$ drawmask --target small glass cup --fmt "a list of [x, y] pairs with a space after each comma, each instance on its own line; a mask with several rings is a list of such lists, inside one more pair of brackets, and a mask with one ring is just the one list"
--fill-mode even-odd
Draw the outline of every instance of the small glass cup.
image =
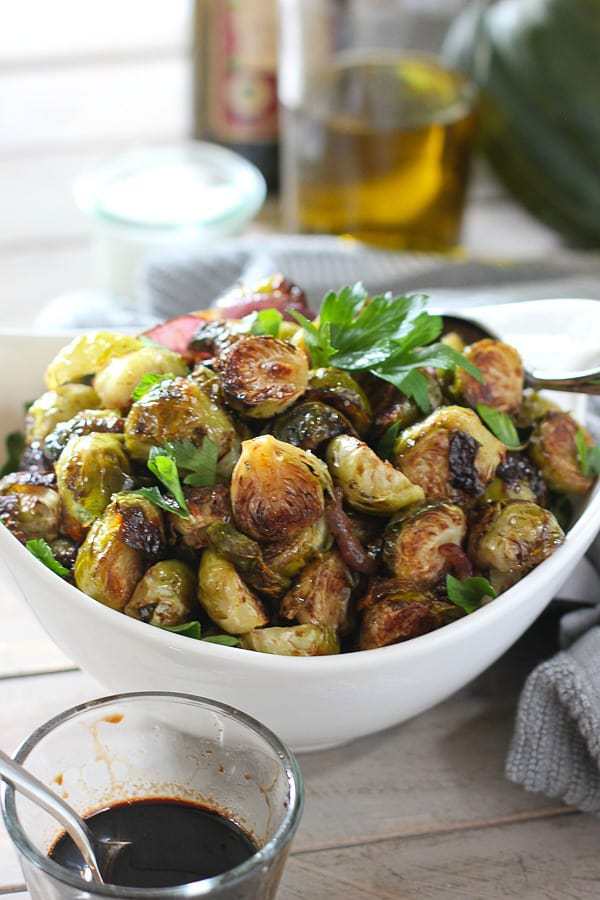
[[251, 717], [225, 704], [186, 694], [163, 692], [143, 692], [117, 695], [88, 702], [63, 712], [36, 730], [19, 748], [14, 758], [61, 795], [82, 817], [121, 801], [155, 797], [194, 801], [212, 807], [231, 817], [250, 834], [260, 849], [244, 863], [220, 875], [180, 886], [151, 889], [92, 884], [49, 858], [47, 853], [62, 830], [54, 819], [8, 785], [3, 788], [2, 809], [7, 830], [16, 847], [32, 900], [81, 900], [99, 898], [138, 900], [208, 897], [224, 900], [268, 900], [275, 896], [292, 839], [300, 819], [303, 803], [302, 777], [294, 756], [273, 733]]

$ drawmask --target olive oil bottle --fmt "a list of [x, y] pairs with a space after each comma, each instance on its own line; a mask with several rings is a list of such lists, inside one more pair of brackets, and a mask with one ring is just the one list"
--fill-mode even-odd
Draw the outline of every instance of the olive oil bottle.
[[350, 236], [389, 248], [421, 250], [449, 250], [458, 243], [474, 124], [474, 89], [462, 76], [447, 69], [433, 57], [379, 51], [371, 56], [364, 51], [350, 51], [336, 55], [335, 61], [306, 92], [311, 104], [283, 110], [286, 143], [294, 148], [293, 160], [284, 159], [284, 170], [287, 226], [305, 232], [324, 232]]

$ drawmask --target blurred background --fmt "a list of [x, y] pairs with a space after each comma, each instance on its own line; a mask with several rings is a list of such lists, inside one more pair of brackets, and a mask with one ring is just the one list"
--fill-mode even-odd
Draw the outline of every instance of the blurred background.
[[[209, 240], [221, 247], [230, 234], [331, 233], [362, 240], [383, 248], [505, 261], [548, 257], [568, 247], [591, 248], [600, 243], [600, 188], [597, 163], [600, 152], [600, 80], [596, 58], [600, 11], [598, 0], [501, 0], [497, 4], [454, 0], [282, 0], [88, 0], [21, 1], [4, 4], [0, 43], [0, 326], [29, 327], [46, 302], [66, 292], [112, 287], [116, 266], [123, 275], [123, 242], [134, 224], [146, 253], [148, 230], [164, 226], [204, 245]], [[230, 160], [178, 156], [157, 162], [150, 151], [166, 144], [176, 148], [193, 137], [220, 143], [257, 165], [270, 191], [259, 213], [263, 194], [244, 169], [230, 169]], [[104, 275], [98, 273], [98, 223], [119, 239], [102, 248]], [[124, 189], [120, 155], [136, 150], [137, 157], [126, 157], [126, 177], [145, 175]], [[280, 113], [277, 107], [277, 46], [280, 41]], [[221, 204], [227, 209], [227, 222], [212, 226]], [[73, 184], [83, 172], [87, 175], [74, 199]]]

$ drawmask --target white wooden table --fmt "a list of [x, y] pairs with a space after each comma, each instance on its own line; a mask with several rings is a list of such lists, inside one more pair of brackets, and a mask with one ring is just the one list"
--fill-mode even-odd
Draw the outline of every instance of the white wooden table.
[[[437, 708], [394, 730], [341, 749], [301, 758], [307, 789], [306, 810], [280, 893], [282, 900], [385, 898], [459, 900], [509, 898], [528, 900], [596, 897], [600, 891], [600, 822], [542, 798], [528, 794], [504, 780], [503, 769], [520, 685], [537, 660], [551, 652], [556, 614], [550, 611], [521, 643], [472, 685]], [[189, 0], [139, 0], [94, 2], [19, 0], [0, 31], [0, 326], [27, 326], [42, 303], [60, 292], [92, 286], [87, 226], [70, 199], [70, 184], [76, 173], [97, 160], [130, 145], [180, 139], [189, 129], [189, 58], [184, 34]], [[102, 687], [74, 667], [47, 638], [0, 571], [0, 747], [10, 750], [39, 723], [65, 707], [102, 694]], [[549, 254], [560, 245], [557, 238], [517, 208], [487, 179], [477, 184], [466, 215], [465, 242], [466, 250], [500, 258]], [[0, 894], [23, 892], [22, 876], [4, 830], [0, 826]]]

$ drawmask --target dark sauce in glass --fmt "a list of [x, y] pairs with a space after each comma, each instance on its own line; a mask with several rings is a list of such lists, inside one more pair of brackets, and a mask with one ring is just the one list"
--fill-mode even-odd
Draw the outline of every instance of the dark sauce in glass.
[[[186, 801], [153, 798], [113, 805], [86, 818], [87, 824], [98, 838], [131, 842], [129, 846], [119, 850], [109, 864], [103, 866], [102, 875], [107, 884], [134, 887], [161, 887], [181, 885], [222, 874], [248, 860], [259, 849], [246, 832], [232, 820], [209, 808]], [[59, 864], [79, 873], [83, 864], [82, 856], [69, 836], [63, 833], [49, 852], [49, 856]]]

